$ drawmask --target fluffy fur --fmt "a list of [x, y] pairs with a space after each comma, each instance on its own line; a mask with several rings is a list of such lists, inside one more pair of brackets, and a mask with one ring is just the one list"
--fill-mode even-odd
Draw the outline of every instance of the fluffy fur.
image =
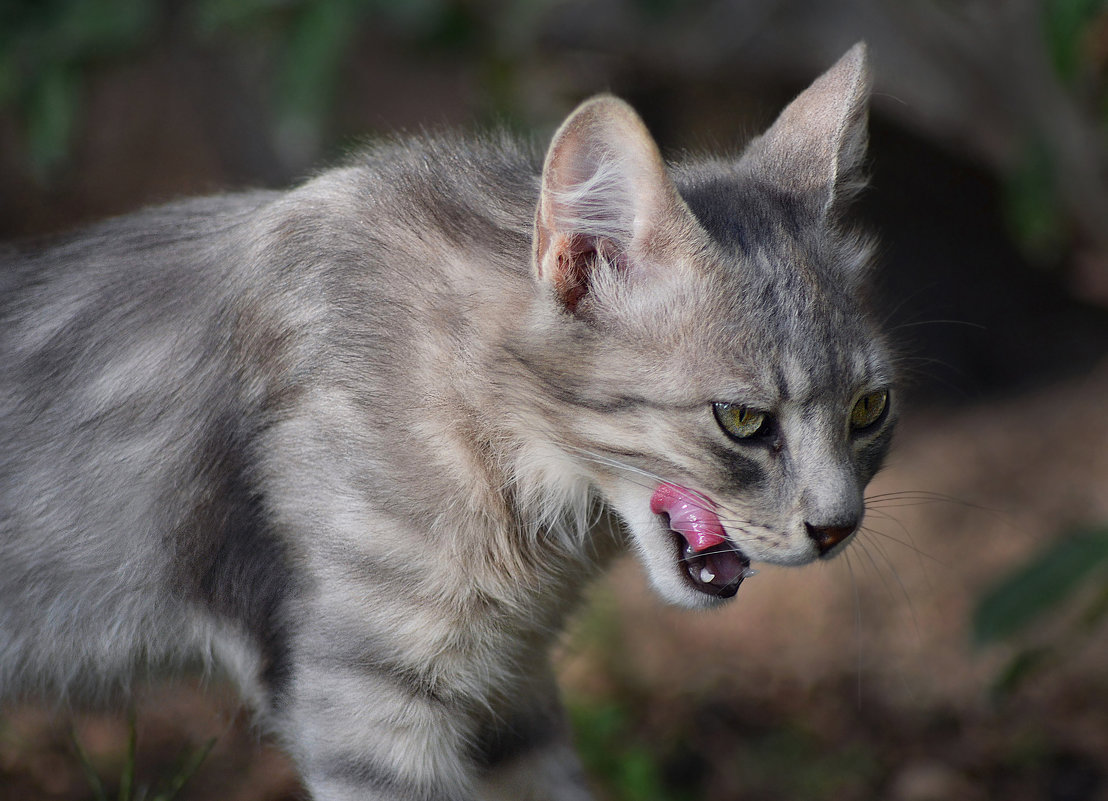
[[[650, 512], [651, 494], [663, 480], [690, 488], [718, 514], [732, 547], [750, 559], [797, 565], [825, 555], [812, 532], [859, 524], [862, 492], [887, 449], [896, 410], [862, 430], [848, 421], [859, 396], [893, 383], [886, 347], [860, 302], [866, 249], [840, 222], [840, 200], [860, 179], [867, 86], [863, 48], [859, 45], [794, 102], [742, 158], [667, 166], [633, 110], [611, 97], [589, 100], [558, 130], [544, 160], [510, 139], [417, 139], [382, 145], [296, 189], [189, 201], [106, 222], [41, 249], [11, 248], [3, 254], [0, 353], [0, 693], [101, 694], [125, 687], [139, 665], [179, 665], [199, 659], [226, 669], [295, 759], [315, 799], [582, 799], [588, 796], [567, 739], [546, 653], [586, 581], [629, 541], [665, 599], [693, 607], [721, 602], [689, 579], [665, 515]], [[728, 438], [712, 414], [716, 402], [748, 404], [773, 416], [773, 435], [745, 443]]]

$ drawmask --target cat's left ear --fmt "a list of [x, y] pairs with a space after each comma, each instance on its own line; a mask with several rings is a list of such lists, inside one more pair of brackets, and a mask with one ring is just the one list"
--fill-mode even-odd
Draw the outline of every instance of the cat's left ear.
[[865, 42], [859, 42], [785, 109], [766, 133], [752, 143], [744, 157], [753, 175], [790, 194], [822, 222], [834, 221], [842, 207], [866, 182], [863, 166], [867, 141], [867, 125], [870, 82]]
[[667, 256], [696, 235], [700, 227], [670, 179], [659, 150], [640, 118], [627, 103], [606, 94], [585, 102], [572, 113], [555, 134], [544, 163], [541, 192], [534, 225], [533, 264], [538, 279], [552, 286], [559, 301], [569, 312], [576, 313], [602, 275], [634, 279], [648, 273], [653, 265], [667, 264]]

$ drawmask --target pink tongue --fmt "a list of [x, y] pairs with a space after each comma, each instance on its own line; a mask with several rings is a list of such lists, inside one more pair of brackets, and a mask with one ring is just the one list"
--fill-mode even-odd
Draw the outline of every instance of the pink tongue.
[[651, 499], [650, 508], [656, 514], [668, 514], [670, 528], [684, 537], [694, 552], [699, 552], [726, 542], [723, 528], [716, 514], [708, 508], [709, 502], [687, 489], [673, 484], [663, 483], [656, 490]]

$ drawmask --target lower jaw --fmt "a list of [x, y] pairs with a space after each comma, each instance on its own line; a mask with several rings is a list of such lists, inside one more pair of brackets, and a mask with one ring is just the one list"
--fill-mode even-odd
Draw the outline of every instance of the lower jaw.
[[750, 567], [749, 559], [730, 544], [721, 545], [698, 552], [694, 552], [684, 539], [675, 532], [674, 536], [677, 553], [677, 568], [681, 573], [686, 585], [701, 594], [710, 598], [729, 599], [735, 595], [744, 579], [756, 573]]

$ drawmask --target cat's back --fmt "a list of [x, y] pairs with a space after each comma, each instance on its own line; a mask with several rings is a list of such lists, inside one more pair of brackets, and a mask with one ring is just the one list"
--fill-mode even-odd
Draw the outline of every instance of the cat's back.
[[[427, 136], [381, 144], [291, 190], [254, 192], [187, 200], [109, 220], [49, 241], [0, 246], [0, 622], [0, 683], [46, 671], [68, 642], [75, 650], [62, 660], [79, 671], [88, 621], [118, 620], [122, 643], [143, 641], [144, 631], [179, 631], [188, 626], [187, 604], [169, 603], [164, 587], [188, 587], [191, 554], [218, 553], [223, 523], [256, 514], [233, 505], [259, 496], [258, 438], [299, 415], [307, 427], [321, 422], [308, 410], [313, 393], [333, 403], [372, 403], [379, 418], [388, 405], [413, 406], [401, 387], [440, 372], [429, 353], [466, 325], [466, 298], [477, 292], [529, 292], [529, 242], [539, 177], [534, 153], [503, 136], [471, 140]], [[395, 432], [366, 430], [368, 451], [382, 447]], [[143, 645], [151, 653], [177, 647], [169, 641]]]

